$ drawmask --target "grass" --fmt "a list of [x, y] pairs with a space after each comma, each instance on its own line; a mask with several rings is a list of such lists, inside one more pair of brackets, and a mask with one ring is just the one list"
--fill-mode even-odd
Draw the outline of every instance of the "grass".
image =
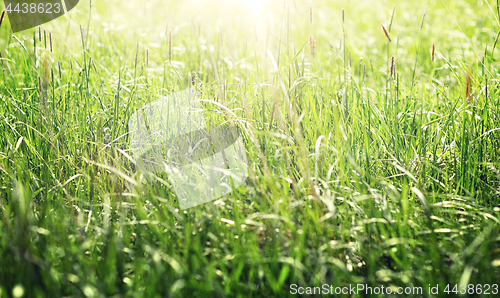
[[[347, 2], [315, 1], [312, 6], [300, 1], [270, 1], [259, 11], [236, 1], [220, 0], [195, 4], [172, 1], [127, 2], [112, 0], [97, 2], [82, 1], [69, 15], [38, 28], [13, 34], [6, 19], [0, 27], [0, 112], [0, 297], [281, 297], [290, 295], [290, 285], [308, 286], [361, 284], [390, 287], [424, 287], [439, 285], [441, 297], [447, 284], [495, 284], [500, 278], [499, 221], [500, 169], [500, 91], [497, 37], [500, 25], [495, 0]], [[165, 174], [140, 173], [128, 158], [127, 117], [151, 101], [189, 86], [195, 87], [200, 97], [213, 101], [204, 103], [206, 121], [214, 125], [233, 120], [242, 130], [251, 175], [244, 186], [214, 202], [181, 211]]]

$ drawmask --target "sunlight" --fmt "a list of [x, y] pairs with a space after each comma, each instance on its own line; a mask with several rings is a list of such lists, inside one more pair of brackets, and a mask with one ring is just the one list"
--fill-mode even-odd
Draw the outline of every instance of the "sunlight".
[[266, 0], [236, 0], [234, 1], [239, 4], [244, 7], [242, 8], [250, 9], [252, 13], [258, 13], [263, 11], [264, 5], [266, 2]]

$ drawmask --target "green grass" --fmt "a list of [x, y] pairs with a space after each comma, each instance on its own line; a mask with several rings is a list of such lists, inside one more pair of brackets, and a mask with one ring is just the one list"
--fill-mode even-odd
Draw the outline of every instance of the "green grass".
[[[38, 28], [13, 34], [6, 19], [0, 29], [0, 135], [0, 297], [20, 296], [33, 297], [288, 297], [291, 285], [307, 286], [363, 284], [390, 287], [440, 287], [440, 297], [447, 284], [495, 284], [500, 280], [499, 198], [500, 194], [500, 45], [493, 51], [500, 26], [496, 0], [442, 1], [314, 1], [311, 23], [309, 6], [305, 1], [275, 2], [267, 8], [275, 13], [253, 12], [226, 0], [203, 2], [199, 6], [181, 1], [108, 1], [82, 1], [68, 19], [62, 18], [42, 26], [40, 42]], [[128, 116], [147, 103], [193, 85], [201, 97], [217, 102], [204, 104], [206, 121], [216, 125], [231, 120], [242, 129], [251, 174], [245, 186], [218, 200], [182, 212], [165, 174], [140, 173], [127, 157], [130, 146], [127, 131]], [[388, 41], [380, 25], [389, 29], [392, 42]], [[434, 60], [430, 57], [433, 43], [436, 49]], [[396, 64], [391, 76], [392, 56]]]

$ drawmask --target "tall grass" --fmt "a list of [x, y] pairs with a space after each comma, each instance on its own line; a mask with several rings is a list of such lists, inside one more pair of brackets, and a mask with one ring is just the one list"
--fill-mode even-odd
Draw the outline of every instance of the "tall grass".
[[[313, 5], [290, 1], [271, 2], [255, 14], [233, 2], [222, 0], [196, 6], [161, 1], [127, 4], [112, 1], [95, 3], [83, 2], [68, 18], [14, 35], [5, 19], [0, 28], [0, 112], [0, 296], [51, 297], [166, 297], [192, 297], [207, 296], [252, 297], [289, 296], [291, 283], [306, 286], [365, 284], [373, 286], [400, 287], [457, 284], [495, 284], [499, 277], [500, 112], [497, 52], [493, 51], [499, 25], [493, 1], [457, 1], [445, 4], [434, 1], [381, 3], [369, 1], [346, 3], [316, 1]], [[130, 156], [127, 122], [133, 112], [159, 97], [194, 86], [204, 103], [206, 121], [211, 125], [231, 121], [242, 129], [251, 174], [245, 186], [214, 202], [181, 212], [166, 175], [139, 172]]]

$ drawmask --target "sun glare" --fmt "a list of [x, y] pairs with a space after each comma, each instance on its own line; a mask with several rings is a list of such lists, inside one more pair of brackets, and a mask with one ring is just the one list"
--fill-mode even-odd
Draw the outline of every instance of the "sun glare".
[[243, 8], [248, 9], [250, 9], [253, 13], [257, 13], [261, 11], [264, 7], [264, 5], [266, 2], [266, 0], [235, 0], [236, 3], [240, 4]]

